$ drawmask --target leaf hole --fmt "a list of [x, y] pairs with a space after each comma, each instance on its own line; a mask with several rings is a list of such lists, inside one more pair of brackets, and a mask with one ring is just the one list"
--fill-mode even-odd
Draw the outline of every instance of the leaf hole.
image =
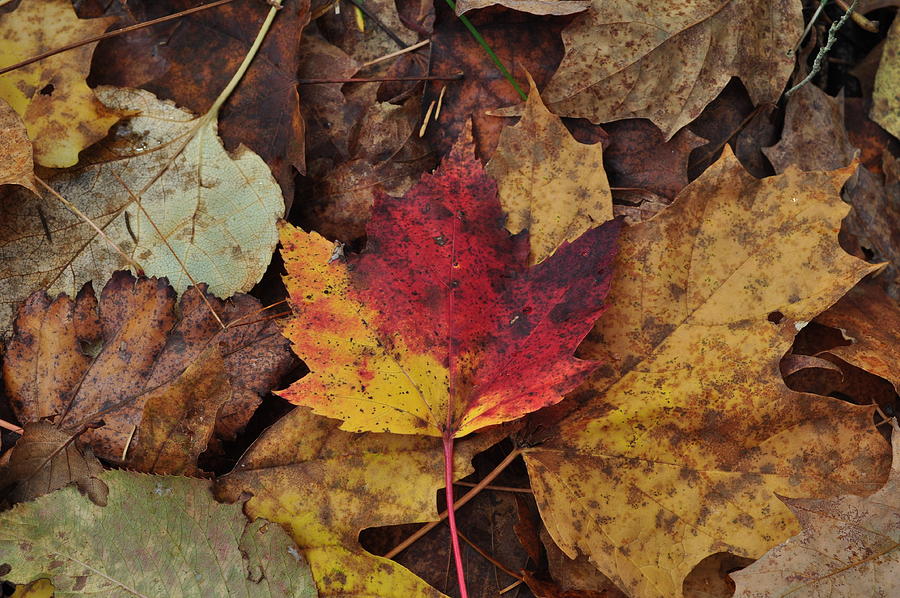
[[55, 88], [53, 84], [48, 84], [42, 88], [39, 92], [41, 95], [50, 96], [54, 92]]
[[768, 321], [769, 321], [777, 325], [783, 321], [785, 317], [780, 311], [774, 311], [769, 313], [767, 317]]

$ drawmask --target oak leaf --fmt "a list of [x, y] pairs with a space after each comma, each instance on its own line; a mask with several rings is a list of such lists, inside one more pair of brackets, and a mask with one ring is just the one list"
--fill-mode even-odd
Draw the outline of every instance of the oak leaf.
[[0, 185], [13, 184], [21, 185], [36, 193], [33, 176], [33, 152], [31, 142], [28, 138], [25, 126], [21, 119], [7, 102], [0, 97]]
[[[307, 408], [296, 408], [264, 432], [240, 459], [234, 471], [217, 481], [216, 492], [220, 498], [235, 500], [245, 492], [253, 494], [243, 508], [250, 517], [262, 517], [281, 524], [287, 529], [310, 564], [320, 596], [399, 598], [421, 597], [438, 598], [442, 595], [397, 563], [368, 553], [358, 544], [358, 535], [362, 528], [437, 520], [435, 492], [443, 486], [442, 448], [440, 441], [429, 437], [386, 434], [355, 434], [339, 431], [337, 422], [316, 416]], [[454, 471], [459, 478], [471, 472], [470, 458], [497, 440], [496, 435], [484, 434], [461, 440], [456, 446]]]
[[893, 420], [893, 465], [889, 478], [883, 487], [869, 496], [848, 495], [822, 499], [782, 499], [797, 517], [803, 529], [800, 533], [769, 551], [754, 563], [732, 575], [736, 583], [735, 598], [771, 598], [787, 596], [794, 598], [816, 598], [822, 596], [894, 596], [900, 594], [900, 430]]
[[[192, 384], [198, 373], [207, 377], [204, 388], [212, 394], [207, 400], [222, 402], [223, 385], [217, 372], [224, 366], [207, 361], [217, 349], [223, 355], [232, 395], [216, 417], [216, 437], [230, 439], [243, 428], [260, 401], [259, 394], [267, 392], [292, 363], [287, 345], [273, 322], [259, 322], [259, 301], [241, 294], [226, 302], [207, 295], [208, 306], [195, 288], [185, 293], [176, 307], [175, 293], [164, 279], [135, 278], [122, 271], [113, 276], [98, 300], [89, 284], [73, 300], [64, 295], [52, 301], [45, 293], [36, 293], [22, 306], [4, 356], [3, 379], [15, 414], [23, 424], [54, 416], [54, 424], [62, 430], [75, 430], [102, 419], [104, 426], [84, 432], [83, 438], [100, 458], [121, 463], [131, 435], [141, 423], [147, 401], [156, 397], [167, 402], [190, 401], [177, 392], [193, 393]], [[210, 417], [200, 405], [190, 425], [202, 439], [210, 422], [201, 425], [199, 417]], [[211, 306], [225, 322], [238, 324], [223, 330], [211, 315]], [[126, 452], [125, 465], [133, 463]]]
[[[229, 156], [216, 134], [215, 112], [197, 117], [142, 90], [98, 88], [98, 97], [111, 109], [140, 112], [117, 128], [112, 136], [83, 156], [83, 166], [56, 174], [48, 180], [58, 193], [74, 204], [150, 275], [167, 276], [179, 293], [195, 281], [208, 283], [210, 292], [223, 297], [250, 290], [262, 277], [277, 242], [276, 220], [285, 213], [280, 191], [264, 161], [244, 147]], [[0, 200], [0, 302], [0, 333], [7, 331], [16, 305], [37, 290], [74, 295], [87, 280], [103, 285], [114, 271], [132, 266], [89, 225], [49, 194], [39, 198], [21, 191]]]
[[740, 77], [756, 105], [777, 100], [794, 67], [793, 45], [800, 36], [803, 24], [801, 5], [793, 0], [693, 0], [679, 5], [677, 10], [660, 10], [652, 3], [594, 1], [590, 9], [577, 17], [563, 32], [566, 54], [555, 75], [543, 92], [544, 99], [551, 111], [562, 116], [583, 117], [597, 123], [629, 118], [649, 118], [670, 137], [700, 114], [702, 110], [725, 86], [732, 76]]
[[888, 455], [883, 440], [872, 425], [872, 408], [787, 390], [779, 374], [779, 363], [798, 328], [835, 301], [874, 267], [842, 252], [835, 239], [847, 207], [837, 193], [854, 166], [839, 171], [804, 173], [790, 167], [785, 174], [757, 181], [745, 172], [727, 147], [721, 159], [680, 193], [673, 204], [649, 221], [625, 229], [605, 315], [582, 346], [582, 357], [601, 359], [606, 365], [571, 399], [583, 405], [547, 431], [542, 445], [524, 451], [541, 516], [554, 540], [570, 558], [582, 553], [633, 598], [680, 597], [685, 576], [707, 555], [724, 551], [753, 559], [796, 531], [796, 521], [774, 494], [797, 496], [874, 491], [883, 479]]
[[[34, 143], [35, 162], [48, 167], [67, 167], [75, 164], [81, 150], [103, 138], [124, 113], [101, 103], [85, 82], [96, 42], [36, 62], [0, 76], [0, 99], [6, 100], [24, 120], [29, 137]], [[0, 15], [0, 69], [34, 56], [104, 32], [114, 19], [78, 19], [70, 0], [23, 0], [15, 10]]]
[[532, 263], [540, 263], [552, 255], [562, 241], [573, 242], [587, 230], [613, 218], [612, 196], [603, 164], [603, 152], [601, 144], [587, 145], [575, 140], [559, 118], [555, 116], [544, 106], [533, 80], [529, 75], [530, 89], [522, 118], [516, 125], [502, 129], [498, 146], [485, 170], [496, 180], [500, 202], [507, 215], [506, 227], [513, 234], [528, 230], [530, 242], [530, 259]]
[[214, 502], [208, 481], [174, 476], [157, 476], [121, 471], [108, 471], [99, 478], [109, 487], [109, 502], [102, 507], [93, 504], [72, 488], [66, 488], [0, 514], [0, 569], [3, 580], [25, 583], [40, 577], [51, 579], [58, 595], [79, 596], [245, 596], [313, 598], [316, 594], [308, 564], [281, 527], [262, 520], [248, 522], [239, 504], [225, 505]]
[[378, 196], [368, 228], [368, 247], [363, 253], [334, 260], [332, 244], [315, 233], [308, 234], [287, 224], [282, 227], [282, 254], [287, 272], [285, 280], [294, 314], [283, 329], [295, 351], [309, 366], [311, 373], [278, 394], [296, 404], [309, 406], [318, 414], [343, 420], [342, 430], [436, 435], [450, 440], [489, 425], [506, 422], [559, 400], [598, 366], [571, 356], [603, 308], [618, 225], [614, 220], [588, 232], [571, 244], [565, 242], [551, 258], [531, 268], [527, 267], [528, 235], [511, 236], [504, 228], [495, 185], [474, 156], [471, 134], [464, 137], [433, 175], [427, 175], [401, 199]]

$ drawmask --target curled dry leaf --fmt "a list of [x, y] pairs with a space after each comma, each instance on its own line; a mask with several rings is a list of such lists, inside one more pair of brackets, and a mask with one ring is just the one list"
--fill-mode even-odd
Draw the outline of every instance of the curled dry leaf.
[[531, 263], [540, 263], [552, 255], [563, 241], [573, 242], [587, 230], [613, 218], [611, 189], [603, 166], [603, 152], [601, 144], [586, 145], [575, 140], [559, 118], [550, 113], [541, 100], [533, 80], [529, 75], [529, 96], [521, 120], [514, 126], [502, 129], [498, 146], [485, 170], [496, 180], [500, 202], [507, 215], [506, 228], [515, 234], [527, 229], [529, 234]]
[[[242, 457], [234, 471], [218, 480], [216, 492], [221, 498], [236, 500], [244, 491], [253, 494], [244, 507], [249, 517], [264, 517], [285, 526], [310, 564], [320, 596], [402, 598], [419, 597], [438, 598], [442, 595], [397, 563], [368, 553], [358, 544], [358, 534], [363, 528], [437, 520], [435, 492], [443, 486], [442, 446], [439, 440], [427, 437], [386, 434], [353, 434], [340, 431], [336, 421], [316, 416], [304, 408], [297, 408], [266, 430]], [[470, 459], [503, 436], [487, 434], [461, 440], [456, 446], [454, 472], [459, 478], [472, 472]]]
[[543, 97], [551, 111], [562, 116], [583, 117], [597, 123], [629, 118], [649, 118], [670, 137], [700, 114], [703, 109], [725, 86], [732, 76], [740, 76], [756, 105], [777, 100], [794, 67], [793, 47], [802, 32], [803, 22], [800, 3], [790, 0], [696, 0], [680, 4], [677, 10], [661, 10], [652, 2], [609, 2], [594, 0], [590, 9], [577, 17], [563, 32], [566, 54], [558, 70], [544, 91]]
[[108, 488], [98, 477], [104, 469], [89, 447], [82, 448], [71, 434], [66, 434], [46, 420], [25, 425], [24, 432], [10, 452], [8, 465], [1, 469], [3, 484], [8, 490], [5, 499], [12, 503], [28, 501], [73, 483], [96, 504], [103, 506], [107, 503]]
[[36, 193], [33, 177], [33, 155], [31, 142], [28, 138], [24, 123], [18, 115], [6, 101], [0, 98], [0, 185], [13, 184], [21, 185]]
[[869, 496], [848, 495], [825, 499], [782, 499], [797, 517], [803, 529], [800, 533], [774, 548], [748, 567], [732, 575], [737, 585], [735, 598], [772, 598], [788, 596], [795, 598], [816, 598], [824, 596], [894, 596], [900, 594], [900, 430], [893, 420], [893, 468], [884, 487]]
[[287, 224], [282, 227], [282, 254], [287, 272], [286, 283], [294, 315], [283, 330], [296, 352], [308, 365], [312, 373], [278, 394], [294, 403], [308, 406], [321, 415], [341, 419], [345, 430], [460, 437], [486, 426], [506, 422], [560, 400], [599, 364], [574, 358], [573, 351], [602, 312], [619, 223], [613, 220], [560, 247], [552, 257], [533, 267], [527, 266], [528, 236], [512, 236], [504, 228], [496, 188], [475, 156], [469, 131], [433, 175], [427, 175], [402, 198], [377, 197], [368, 231], [366, 251], [335, 261], [332, 244], [315, 233], [308, 234]]
[[74, 488], [66, 488], [0, 514], [0, 567], [2, 580], [25, 583], [40, 577], [49, 578], [60, 596], [256, 596], [264, 598], [312, 598], [317, 596], [308, 565], [283, 528], [260, 519], [249, 523], [239, 504], [227, 505], [214, 502], [208, 481], [172, 476], [153, 476], [123, 471], [108, 471], [99, 478], [109, 487], [108, 503], [101, 508], [80, 496]]
[[[248, 323], [221, 329], [197, 290], [189, 289], [176, 307], [175, 293], [164, 279], [135, 278], [121, 271], [105, 286], [98, 302], [91, 286], [86, 286], [74, 301], [64, 295], [52, 301], [44, 293], [36, 293], [22, 306], [4, 358], [3, 378], [18, 420], [28, 423], [53, 415], [63, 431], [100, 420], [106, 425], [83, 434], [98, 456], [119, 463], [133, 430], [140, 424], [146, 401], [157, 393], [171, 393], [180, 388], [190, 393], [191, 365], [203, 370], [206, 349], [216, 346], [223, 356], [234, 396], [220, 410], [215, 430], [218, 437], [231, 438], [244, 426], [260, 401], [259, 394], [269, 391], [292, 361], [285, 342], [273, 321], [251, 323], [260, 318], [258, 301], [242, 294], [226, 302], [207, 295], [210, 304], [225, 322]], [[168, 394], [168, 401], [182, 400]]]
[[[6, 100], [25, 122], [29, 137], [34, 143], [34, 155], [36, 163], [49, 167], [68, 167], [78, 162], [78, 155], [81, 150], [103, 138], [124, 112], [100, 103], [85, 81], [96, 44], [86, 45], [17, 69], [0, 77], [0, 99]], [[36, 55], [104, 32], [114, 19], [78, 19], [70, 0], [22, 0], [15, 10], [0, 14], [0, 67], [6, 67]]]
[[[263, 276], [277, 242], [276, 220], [284, 214], [280, 191], [264, 161], [242, 146], [233, 156], [227, 153], [217, 135], [214, 113], [197, 117], [142, 90], [103, 88], [97, 91], [104, 104], [116, 110], [140, 112], [116, 129], [115, 134], [84, 156], [84, 166], [55, 174], [48, 182], [64, 197], [74, 204], [150, 275], [167, 276], [179, 293], [192, 284], [184, 269], [198, 282], [207, 282], [211, 293], [225, 297], [250, 289]], [[5, 265], [0, 274], [0, 333], [7, 331], [16, 305], [36, 290], [74, 295], [85, 281], [103, 285], [114, 271], [131, 266], [90, 226], [49, 194], [39, 197], [21, 192], [0, 198], [0, 260]]]
[[795, 519], [775, 495], [832, 495], [844, 492], [871, 492], [883, 481], [887, 466], [887, 446], [872, 424], [872, 408], [787, 390], [779, 374], [779, 361], [789, 348], [798, 323], [808, 321], [840, 297], [874, 267], [843, 253], [835, 239], [847, 207], [837, 195], [851, 169], [806, 174], [791, 168], [783, 175], [757, 180], [745, 172], [727, 147], [721, 160], [681, 192], [674, 203], [651, 220], [625, 229], [606, 313], [582, 347], [581, 356], [603, 360], [605, 365], [573, 399], [583, 405], [548, 431], [545, 443], [524, 452], [541, 515], [555, 542], [572, 558], [582, 552], [633, 598], [669, 598], [681, 596], [684, 577], [708, 554], [725, 551], [753, 559], [797, 530]]

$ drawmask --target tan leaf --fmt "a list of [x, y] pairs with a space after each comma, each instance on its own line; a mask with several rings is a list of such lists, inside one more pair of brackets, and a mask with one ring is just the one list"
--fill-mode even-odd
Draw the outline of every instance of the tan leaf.
[[466, 12], [494, 5], [505, 6], [514, 10], [539, 15], [565, 15], [577, 13], [585, 10], [591, 5], [591, 0], [460, 0], [456, 5], [456, 14], [461, 15]]
[[825, 596], [900, 596], [900, 479], [900, 430], [893, 420], [893, 467], [886, 485], [870, 496], [847, 495], [826, 499], [783, 499], [800, 521], [803, 529], [800, 533], [774, 548], [748, 567], [732, 575], [737, 585], [735, 598], [771, 598], [789, 596], [793, 598], [817, 598]]
[[[35, 162], [48, 167], [67, 167], [75, 164], [82, 149], [102, 139], [123, 113], [100, 102], [84, 81], [90, 69], [91, 57], [97, 44], [93, 43], [36, 62], [0, 76], [0, 99], [5, 99], [24, 120], [29, 137], [34, 143]], [[0, 67], [9, 66], [36, 55], [104, 32], [115, 18], [78, 19], [70, 0], [23, 0], [15, 10], [0, 15]]]
[[540, 263], [551, 255], [563, 241], [572, 242], [587, 230], [612, 218], [612, 198], [606, 174], [603, 168], [603, 152], [600, 144], [588, 145], [576, 141], [558, 118], [544, 106], [533, 80], [529, 77], [530, 86], [529, 97], [521, 120], [515, 126], [503, 128], [497, 149], [485, 169], [497, 182], [500, 201], [508, 216], [506, 227], [512, 234], [528, 229], [531, 247], [530, 263]]
[[33, 178], [33, 167], [32, 144], [28, 138], [24, 123], [6, 101], [0, 98], [0, 185], [11, 184], [21, 185], [36, 193]]
[[571, 557], [586, 553], [600, 570], [634, 598], [680, 597], [685, 576], [707, 555], [725, 551], [753, 559], [797, 530], [796, 521], [774, 494], [801, 496], [873, 491], [883, 481], [888, 455], [883, 440], [872, 425], [872, 408], [787, 390], [779, 374], [779, 360], [788, 351], [798, 326], [812, 319], [874, 268], [842, 252], [835, 239], [847, 207], [837, 194], [851, 170], [805, 173], [789, 168], [785, 174], [757, 181], [745, 172], [727, 147], [721, 159], [680, 193], [672, 205], [649, 221], [625, 229], [606, 313], [582, 347], [582, 357], [600, 359], [607, 365], [575, 398], [582, 406], [550, 432], [544, 444], [526, 451], [525, 458], [543, 519], [555, 542]]
[[800, 3], [793, 0], [693, 0], [679, 4], [677, 10], [661, 10], [657, 4], [646, 2], [610, 2], [594, 0], [591, 8], [572, 22], [562, 33], [567, 55], [543, 94], [547, 107], [560, 116], [584, 117], [596, 123], [629, 118], [648, 118], [663, 130], [668, 138], [700, 114], [702, 110], [725, 86], [732, 76], [740, 77], [756, 104], [777, 101], [794, 66], [793, 46], [800, 36], [803, 24]]
[[[48, 180], [53, 187], [104, 230], [107, 236], [143, 267], [147, 275], [166, 276], [179, 293], [191, 284], [185, 268], [196, 282], [207, 282], [211, 293], [224, 297], [252, 289], [266, 270], [277, 241], [276, 222], [285, 212], [280, 193], [268, 167], [257, 155], [242, 147], [230, 156], [216, 134], [216, 115], [210, 112], [198, 118], [144, 91], [101, 87], [97, 95], [111, 109], [141, 112], [118, 127], [113, 136], [83, 156], [85, 166], [59, 173]], [[87, 280], [102, 286], [114, 271], [131, 266], [91, 227], [48, 193], [38, 197], [20, 192], [0, 200], [0, 303], [0, 333], [6, 332], [17, 304], [36, 290], [74, 295]]]
[[[253, 494], [244, 507], [249, 517], [263, 517], [282, 524], [297, 543], [312, 568], [320, 597], [399, 598], [421, 597], [438, 598], [442, 595], [397, 563], [368, 553], [359, 546], [358, 535], [363, 528], [437, 520], [435, 493], [444, 486], [441, 443], [439, 439], [420, 436], [344, 432], [338, 429], [340, 422], [317, 416], [305, 408], [296, 408], [264, 432], [243, 456], [233, 472], [219, 479], [216, 493], [225, 500], [236, 500], [244, 491]], [[472, 472], [471, 457], [503, 437], [491, 434], [483, 434], [458, 441], [455, 450], [454, 475], [462, 477]]]
[[893, 22], [888, 32], [875, 79], [874, 89], [872, 93], [873, 102], [869, 117], [881, 126], [895, 137], [900, 138], [900, 91], [898, 87], [900, 83], [900, 22]]
[[221, 329], [196, 289], [185, 293], [176, 308], [175, 293], [164, 279], [137, 278], [120, 271], [107, 283], [98, 302], [91, 287], [87, 285], [74, 301], [64, 295], [52, 301], [44, 293], [36, 293], [21, 307], [4, 359], [2, 376], [17, 418], [25, 423], [56, 415], [56, 424], [66, 431], [101, 419], [106, 425], [83, 434], [99, 457], [119, 463], [129, 438], [140, 422], [146, 401], [154, 390], [175, 382], [213, 346], [221, 350], [234, 394], [219, 413], [215, 435], [229, 439], [246, 424], [260, 400], [259, 393], [268, 392], [292, 362], [289, 351], [274, 322], [259, 322], [259, 302], [242, 294], [226, 302], [207, 295], [210, 304], [225, 322], [247, 323]]
[[231, 399], [231, 387], [218, 347], [212, 346], [201, 354], [178, 378], [149, 392], [144, 398], [144, 409], [128, 461], [130, 468], [149, 473], [176, 475], [197, 475], [197, 458], [207, 448], [207, 444], [213, 433], [218, 413], [223, 404]]
[[62, 431], [46, 420], [25, 425], [24, 432], [10, 452], [8, 465], [1, 472], [4, 486], [11, 486], [5, 498], [12, 503], [29, 501], [73, 483], [97, 505], [106, 505], [108, 488], [97, 476], [103, 473], [104, 469], [89, 447], [81, 448], [73, 436]]

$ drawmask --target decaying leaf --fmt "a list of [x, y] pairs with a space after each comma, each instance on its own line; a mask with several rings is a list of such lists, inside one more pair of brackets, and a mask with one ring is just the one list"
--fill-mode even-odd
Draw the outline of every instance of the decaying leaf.
[[[434, 493], [443, 486], [442, 450], [440, 441], [427, 437], [385, 434], [353, 434], [340, 431], [337, 422], [316, 416], [304, 408], [296, 408], [266, 431], [242, 457], [235, 470], [217, 482], [217, 494], [232, 501], [246, 491], [253, 494], [244, 507], [250, 517], [265, 517], [286, 527], [309, 562], [321, 596], [399, 598], [421, 597], [438, 598], [442, 595], [397, 563], [368, 553], [359, 546], [358, 535], [363, 528], [438, 519]], [[480, 435], [457, 442], [454, 471], [459, 478], [471, 472], [471, 458], [499, 438]]]
[[[25, 122], [29, 137], [34, 143], [35, 162], [48, 167], [67, 167], [75, 164], [82, 149], [102, 139], [124, 112], [100, 103], [85, 82], [96, 42], [39, 61], [0, 76], [0, 99], [6, 100]], [[15, 10], [0, 15], [0, 67], [6, 67], [45, 51], [52, 50], [103, 32], [114, 19], [78, 19], [69, 0], [22, 0]]]
[[848, 495], [825, 499], [783, 499], [802, 525], [801, 532], [768, 552], [748, 567], [732, 575], [737, 585], [735, 598], [771, 598], [789, 596], [793, 598], [817, 598], [825, 596], [892, 596], [900, 594], [900, 430], [893, 421], [893, 467], [885, 486], [869, 496]]
[[700, 114], [702, 110], [725, 86], [732, 76], [740, 76], [756, 105], [777, 100], [794, 67], [793, 45], [800, 36], [803, 25], [800, 3], [790, 0], [694, 0], [680, 4], [677, 10], [662, 10], [651, 2], [609, 2], [594, 0], [590, 9], [577, 17], [562, 33], [567, 55], [542, 95], [549, 109], [560, 116], [584, 117], [596, 123], [629, 118], [649, 118], [670, 137]]
[[0, 565], [8, 565], [2, 579], [25, 584], [39, 577], [50, 578], [58, 595], [79, 596], [118, 595], [163, 596], [244, 596], [313, 598], [316, 594], [308, 564], [281, 526], [261, 520], [249, 522], [238, 505], [225, 505], [214, 502], [208, 481], [172, 476], [156, 476], [113, 470], [100, 476], [109, 488], [108, 505], [100, 507], [83, 498], [73, 487], [64, 489], [0, 514]]
[[[157, 393], [194, 392], [189, 383], [190, 378], [211, 365], [203, 364], [207, 348], [219, 348], [234, 395], [220, 410], [216, 425], [217, 437], [230, 438], [246, 424], [260, 400], [258, 395], [272, 388], [291, 362], [289, 351], [274, 322], [259, 322], [259, 302], [242, 294], [226, 302], [206, 296], [224, 322], [241, 324], [221, 329], [197, 290], [189, 289], [176, 307], [175, 293], [164, 279], [135, 278], [121, 271], [105, 286], [98, 302], [90, 285], [84, 287], [75, 300], [62, 296], [53, 301], [43, 293], [36, 293], [21, 307], [13, 336], [7, 344], [2, 376], [17, 418], [24, 423], [55, 415], [57, 425], [64, 431], [102, 420], [103, 427], [86, 431], [82, 438], [90, 443], [98, 457], [120, 463], [130, 436], [140, 424], [146, 401]], [[207, 391], [222, 386], [209, 379]], [[168, 395], [168, 401], [191, 400]], [[130, 464], [128, 452], [124, 464]]]
[[21, 185], [36, 193], [33, 178], [33, 154], [31, 142], [28, 138], [24, 123], [18, 115], [6, 101], [0, 98], [0, 185], [13, 184]]
[[844, 253], [835, 242], [840, 223], [848, 208], [837, 195], [850, 170], [804, 173], [790, 167], [785, 174], [758, 181], [745, 172], [727, 147], [721, 160], [683, 190], [672, 205], [649, 221], [625, 229], [609, 298], [609, 309], [582, 347], [581, 355], [607, 363], [573, 399], [583, 406], [547, 432], [543, 445], [525, 450], [525, 458], [543, 519], [555, 542], [571, 557], [586, 553], [598, 568], [633, 598], [680, 597], [684, 578], [706, 555], [725, 551], [753, 559], [797, 530], [795, 519], [774, 494], [802, 496], [874, 491], [884, 479], [888, 456], [885, 443], [872, 424], [872, 408], [787, 390], [779, 374], [779, 364], [798, 328], [835, 301], [874, 267]]
[[565, 15], [577, 13], [586, 10], [591, 4], [591, 0], [460, 0], [456, 5], [456, 13], [460, 15], [466, 12], [494, 5], [501, 5], [519, 11], [539, 15]]
[[889, 29], [880, 60], [872, 94], [872, 106], [870, 112], [870, 118], [894, 136], [900, 139], [900, 93], [900, 22], [894, 22]]
[[486, 172], [496, 180], [500, 202], [507, 215], [506, 227], [513, 234], [528, 230], [530, 242], [530, 259], [532, 263], [540, 263], [552, 255], [562, 241], [573, 242], [587, 230], [613, 218], [612, 198], [606, 174], [603, 168], [603, 151], [600, 144], [588, 145], [580, 143], [573, 138], [560, 119], [549, 112], [544, 105], [533, 81], [529, 76], [530, 90], [524, 113], [518, 124], [503, 129], [497, 149], [486, 166]]
[[287, 272], [285, 280], [294, 314], [283, 330], [298, 355], [307, 363], [312, 373], [278, 394], [319, 414], [340, 419], [344, 430], [460, 437], [485, 426], [504, 422], [558, 401], [598, 365], [571, 355], [603, 308], [619, 222], [612, 221], [590, 231], [537, 266], [527, 267], [528, 236], [512, 236], [505, 230], [495, 186], [475, 157], [470, 132], [459, 143], [434, 174], [426, 176], [402, 198], [377, 197], [369, 227], [367, 251], [341, 260], [333, 259], [333, 245], [320, 236], [286, 225], [282, 229], [282, 254]]
[[[249, 289], [262, 277], [277, 242], [276, 220], [285, 213], [279, 189], [264, 161], [244, 147], [229, 156], [216, 134], [216, 120], [211, 112], [198, 118], [141, 90], [98, 88], [97, 95], [111, 109], [141, 113], [125, 121], [108, 140], [84, 156], [84, 166], [52, 176], [50, 183], [61, 195], [73, 203], [152, 276], [167, 276], [179, 293], [192, 284], [184, 269], [197, 281], [207, 283], [211, 292], [224, 298]], [[7, 331], [16, 305], [36, 290], [74, 295], [87, 280], [102, 285], [114, 271], [131, 266], [91, 227], [48, 193], [41, 197], [21, 192], [0, 199], [0, 332]]]
[[0, 469], [0, 485], [9, 487], [5, 499], [12, 503], [28, 501], [73, 483], [95, 503], [101, 506], [106, 505], [108, 489], [98, 477], [104, 469], [89, 447], [82, 448], [77, 443], [77, 439], [63, 432], [49, 422], [39, 421], [26, 426], [22, 435], [11, 450], [7, 466]]
[[231, 397], [231, 385], [224, 370], [222, 356], [214, 344], [202, 354], [176, 379], [147, 393], [142, 399], [144, 403], [143, 413], [133, 441], [133, 449], [128, 459], [129, 468], [147, 473], [191, 475], [196, 473], [197, 458], [207, 447], [208, 442], [213, 433], [219, 410]]

